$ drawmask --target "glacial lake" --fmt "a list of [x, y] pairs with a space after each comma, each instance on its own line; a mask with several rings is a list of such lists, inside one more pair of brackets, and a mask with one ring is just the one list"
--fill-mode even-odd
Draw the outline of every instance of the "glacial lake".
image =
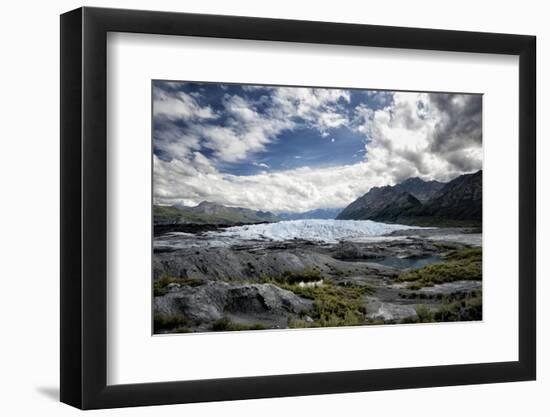
[[432, 264], [437, 263], [442, 261], [442, 258], [438, 256], [429, 256], [431, 257], [415, 258], [407, 258], [389, 257], [381, 260], [377, 260], [373, 262], [381, 265], [399, 269], [413, 268], [411, 269], [420, 268]]

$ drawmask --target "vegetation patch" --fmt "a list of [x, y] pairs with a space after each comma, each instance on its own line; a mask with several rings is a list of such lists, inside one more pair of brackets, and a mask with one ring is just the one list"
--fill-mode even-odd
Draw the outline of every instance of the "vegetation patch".
[[401, 321], [401, 323], [422, 323], [445, 322], [468, 321], [475, 321], [482, 320], [482, 295], [481, 291], [473, 291], [462, 298], [458, 300], [454, 297], [445, 297], [442, 304], [438, 309], [434, 310], [425, 305], [421, 305], [416, 308], [416, 317], [410, 317]]
[[162, 330], [171, 330], [180, 328], [184, 328], [189, 324], [188, 320], [184, 317], [179, 315], [167, 315], [155, 313], [154, 318], [154, 329], [155, 333]]
[[190, 333], [193, 331], [187, 327], [179, 327], [170, 332], [173, 333], [182, 333], [180, 334], [186, 333]]
[[425, 305], [421, 305], [416, 308], [417, 322], [422, 323], [424, 323], [435, 322], [433, 313], [430, 308]]
[[292, 328], [305, 327], [325, 327], [348, 326], [366, 324], [366, 311], [364, 299], [364, 295], [370, 293], [372, 289], [366, 286], [338, 286], [331, 283], [327, 283], [320, 286], [283, 285], [282, 288], [289, 290], [302, 297], [313, 300], [313, 309], [309, 314], [310, 321], [305, 318], [290, 320], [288, 326]]
[[279, 277], [271, 278], [266, 280], [271, 281], [275, 281], [282, 284], [297, 284], [301, 282], [307, 283], [310, 282], [317, 282], [323, 279], [321, 273], [317, 270], [305, 270], [300, 272], [296, 272], [286, 271]]
[[227, 318], [223, 318], [214, 322], [211, 327], [211, 330], [216, 331], [230, 331], [253, 330], [262, 330], [267, 328], [266, 326], [260, 323], [250, 324], [246, 324], [236, 323]]
[[452, 321], [469, 321], [482, 320], [482, 296], [481, 291], [475, 291], [461, 300], [453, 300], [445, 302], [442, 305], [434, 314], [435, 321], [449, 322]]
[[[364, 295], [370, 294], [375, 290], [369, 285], [356, 285], [350, 282], [343, 282], [338, 285], [324, 279], [319, 270], [305, 270], [300, 272], [286, 272], [282, 275], [277, 277], [261, 277], [261, 282], [273, 284], [281, 288], [292, 292], [299, 296], [313, 301], [313, 309], [308, 312], [304, 312], [300, 318], [290, 318], [288, 324], [290, 328], [349, 326], [356, 325], [369, 324], [366, 314]], [[303, 285], [309, 283], [314, 285]]]
[[445, 256], [445, 262], [433, 264], [421, 268], [406, 272], [397, 279], [403, 282], [409, 282], [408, 288], [416, 289], [437, 284], [462, 280], [482, 280], [482, 252], [481, 248], [465, 248], [467, 249], [455, 250]]
[[153, 288], [155, 296], [161, 296], [166, 294], [172, 284], [179, 286], [184, 286], [195, 287], [205, 284], [202, 280], [194, 278], [179, 278], [173, 277], [167, 274], [163, 274], [160, 278], [154, 281]]
[[175, 207], [167, 206], [162, 206], [154, 205], [153, 210], [154, 224], [165, 223], [177, 223], [180, 219], [182, 215], [181, 211]]

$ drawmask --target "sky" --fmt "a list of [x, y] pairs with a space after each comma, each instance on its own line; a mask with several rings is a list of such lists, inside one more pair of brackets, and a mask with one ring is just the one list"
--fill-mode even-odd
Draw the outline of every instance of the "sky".
[[274, 86], [258, 86], [238, 84], [162, 81], [154, 80], [153, 85], [153, 136], [154, 204], [194, 206], [205, 200], [235, 207], [245, 207], [258, 210], [301, 212], [321, 208], [343, 208], [374, 186], [393, 185], [411, 177], [447, 181], [461, 174], [473, 172], [482, 168], [482, 95]]

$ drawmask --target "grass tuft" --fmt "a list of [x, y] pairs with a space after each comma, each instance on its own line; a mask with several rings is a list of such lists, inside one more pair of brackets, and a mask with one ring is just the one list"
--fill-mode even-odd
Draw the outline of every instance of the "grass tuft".
[[421, 305], [416, 308], [416, 317], [411, 317], [401, 320], [401, 323], [426, 323], [445, 322], [468, 321], [475, 321], [482, 320], [482, 295], [481, 291], [474, 291], [461, 297], [463, 298], [457, 299], [453, 296], [444, 299], [442, 305], [436, 310], [431, 310], [427, 305]]
[[211, 327], [211, 330], [216, 331], [231, 331], [254, 330], [261, 330], [266, 329], [266, 326], [260, 323], [250, 324], [244, 324], [232, 322], [230, 319], [224, 317], [214, 322]]
[[434, 313], [434, 317], [435, 321], [449, 322], [456, 321], [471, 321], [482, 320], [482, 296], [481, 291], [476, 291], [467, 295], [463, 299], [444, 302], [440, 309]]
[[427, 323], [434, 322], [434, 315], [430, 309], [430, 308], [425, 305], [421, 305], [416, 308], [417, 322], [422, 323]]
[[185, 317], [177, 315], [167, 315], [155, 313], [154, 318], [154, 329], [155, 333], [161, 330], [172, 330], [176, 328], [181, 328], [186, 326], [189, 324], [187, 319]]
[[205, 284], [202, 280], [195, 278], [178, 278], [171, 276], [167, 274], [163, 274], [160, 278], [154, 281], [153, 288], [155, 296], [160, 296], [165, 295], [168, 291], [168, 286], [171, 284], [175, 284], [179, 286], [184, 286], [195, 287]]
[[290, 284], [296, 284], [302, 282], [306, 283], [309, 282], [316, 282], [322, 280], [323, 278], [321, 274], [318, 270], [306, 270], [299, 272], [294, 272], [288, 271], [284, 272], [282, 276], [275, 278], [274, 280], [281, 283]]

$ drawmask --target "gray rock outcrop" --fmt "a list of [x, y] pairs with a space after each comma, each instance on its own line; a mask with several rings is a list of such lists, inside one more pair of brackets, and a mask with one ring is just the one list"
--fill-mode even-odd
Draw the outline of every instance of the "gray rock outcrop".
[[182, 316], [189, 320], [192, 326], [208, 326], [217, 320], [227, 318], [236, 323], [243, 324], [261, 324], [271, 328], [286, 328], [289, 318], [295, 318], [313, 308], [313, 301], [302, 298], [291, 292], [271, 284], [234, 284], [219, 282], [209, 282], [199, 287], [193, 288], [188, 287], [172, 288], [166, 295], [154, 297], [154, 313], [166, 316]]

